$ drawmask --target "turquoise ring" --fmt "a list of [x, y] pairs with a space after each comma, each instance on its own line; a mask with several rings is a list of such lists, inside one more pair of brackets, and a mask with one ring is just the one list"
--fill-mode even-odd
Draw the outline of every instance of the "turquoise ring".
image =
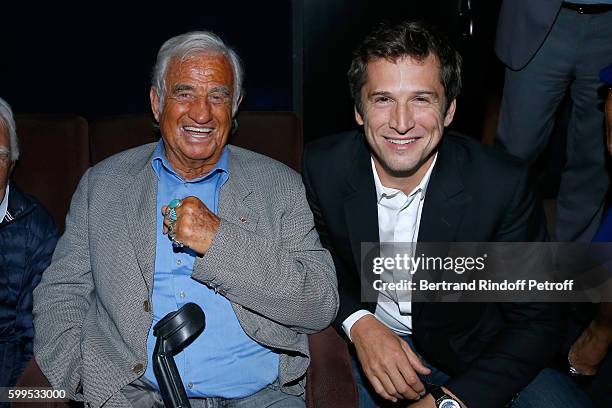
[[172, 210], [180, 206], [182, 201], [183, 200], [179, 199], [175, 198], [176, 199], [171, 200], [169, 204], [168, 203], [168, 207]]

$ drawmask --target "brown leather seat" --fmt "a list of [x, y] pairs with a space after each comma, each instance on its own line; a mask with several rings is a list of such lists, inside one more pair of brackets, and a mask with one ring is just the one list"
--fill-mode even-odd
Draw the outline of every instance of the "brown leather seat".
[[236, 132], [230, 136], [229, 142], [233, 144], [268, 156], [282, 162], [297, 171], [301, 171], [301, 163], [303, 151], [303, 139], [301, 123], [296, 114], [292, 112], [264, 112], [244, 111], [237, 114], [238, 127]]
[[77, 116], [45, 115], [16, 115], [17, 131], [21, 148], [21, 154], [13, 175], [15, 182], [25, 191], [33, 195], [40, 200], [53, 217], [62, 232], [65, 220], [71, 198], [81, 177], [89, 166], [89, 149], [88, 126], [84, 118]]
[[[252, 150], [283, 162], [297, 171], [301, 171], [301, 161], [303, 150], [303, 138], [299, 119], [295, 113], [289, 112], [265, 112], [243, 111], [237, 115], [238, 129], [230, 136], [229, 143]], [[91, 141], [92, 164], [96, 164], [107, 157], [124, 150], [157, 140], [159, 136], [155, 130], [152, 116], [148, 114], [128, 115], [92, 120], [89, 124], [89, 133]]]
[[[24, 370], [19, 381], [17, 382], [16, 387], [31, 388], [51, 387], [51, 385], [40, 369], [35, 359], [33, 357]], [[11, 403], [11, 407], [26, 407], [49, 408], [71, 408], [84, 405], [73, 402], [65, 402], [42, 401], [35, 403]]]
[[141, 115], [127, 115], [117, 116], [93, 120], [89, 121], [89, 134], [91, 146], [91, 150], [92, 166], [110, 156], [125, 150], [158, 140], [158, 135], [154, 128], [153, 117], [149, 114], [143, 114]]
[[311, 362], [307, 374], [306, 402], [308, 407], [325, 408], [329, 407], [340, 408], [358, 408], [358, 392], [346, 341], [340, 337], [333, 327], [329, 327], [325, 330], [309, 336], [309, 344], [311, 355]]

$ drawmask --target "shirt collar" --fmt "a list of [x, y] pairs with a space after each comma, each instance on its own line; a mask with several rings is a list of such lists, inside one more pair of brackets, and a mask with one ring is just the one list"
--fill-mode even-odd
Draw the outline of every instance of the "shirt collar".
[[[401, 190], [384, 186], [380, 180], [373, 158], [371, 156], [371, 164], [374, 176], [377, 200], [379, 204], [383, 198], [392, 198], [401, 193], [404, 194]], [[430, 167], [419, 183], [407, 196], [407, 198], [420, 193], [420, 200], [424, 199], [427, 188], [432, 172], [437, 160], [437, 153], [435, 153], [434, 158]]]
[[224, 146], [223, 151], [219, 160], [211, 171], [207, 174], [201, 177], [192, 180], [184, 181], [174, 170], [168, 161], [165, 152], [165, 144], [161, 138], [153, 154], [151, 164], [159, 180], [162, 171], [173, 176], [181, 182], [196, 183], [210, 177], [217, 172], [224, 172], [229, 174], [229, 170], [228, 165], [229, 161], [228, 156], [228, 150], [226, 146]]
[[1, 202], [0, 203], [0, 223], [3, 221], [6, 215], [8, 208], [8, 201], [9, 197], [10, 183], [7, 183], [4, 196]]

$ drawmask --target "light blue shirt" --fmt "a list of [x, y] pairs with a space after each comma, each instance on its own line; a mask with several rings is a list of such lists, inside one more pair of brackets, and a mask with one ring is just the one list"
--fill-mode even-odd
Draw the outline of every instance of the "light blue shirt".
[[[196, 254], [188, 250], [174, 250], [168, 236], [162, 234], [163, 217], [160, 208], [175, 198], [181, 199], [190, 196], [197, 196], [213, 213], [217, 213], [221, 188], [230, 176], [228, 166], [228, 151], [224, 149], [221, 158], [213, 170], [205, 176], [194, 180], [185, 181], [174, 171], [165, 156], [163, 143], [161, 139], [152, 158], [152, 166], [158, 178], [157, 207], [157, 237], [152, 299], [153, 326], [167, 314], [190, 302], [197, 303], [205, 312], [205, 329], [195, 341], [174, 358], [188, 397], [208, 397], [241, 398], [254, 394], [276, 380], [278, 375], [279, 355], [251, 339], [242, 329], [229, 301], [224, 297], [191, 277]], [[145, 377], [158, 386], [153, 372], [152, 359], [156, 339], [151, 326], [147, 340], [148, 363]]]

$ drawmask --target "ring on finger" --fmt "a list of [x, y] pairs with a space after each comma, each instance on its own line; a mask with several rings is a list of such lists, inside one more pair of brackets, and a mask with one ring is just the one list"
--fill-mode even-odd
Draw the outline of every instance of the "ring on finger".
[[172, 223], [178, 219], [178, 216], [176, 212], [175, 208], [170, 208], [170, 209], [166, 214], [167, 219]]
[[182, 200], [180, 199], [174, 198], [176, 199], [171, 200], [168, 206], [171, 210], [176, 208], [180, 206], [182, 204]]

